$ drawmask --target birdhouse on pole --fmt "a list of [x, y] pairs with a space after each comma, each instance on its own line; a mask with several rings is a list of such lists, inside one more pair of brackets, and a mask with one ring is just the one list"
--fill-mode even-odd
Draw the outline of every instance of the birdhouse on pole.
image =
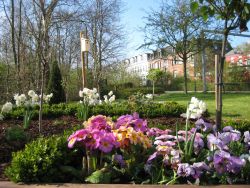
[[81, 51], [84, 52], [89, 52], [90, 46], [90, 42], [88, 38], [86, 38], [82, 33], [81, 38]]

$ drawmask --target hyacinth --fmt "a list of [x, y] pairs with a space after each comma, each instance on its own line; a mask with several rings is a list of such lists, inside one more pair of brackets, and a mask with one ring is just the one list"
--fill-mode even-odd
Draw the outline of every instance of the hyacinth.
[[202, 114], [206, 111], [207, 108], [206, 103], [201, 100], [196, 99], [198, 98], [192, 97], [187, 109], [187, 112], [183, 114], [181, 114], [181, 116], [189, 119], [189, 118], [194, 119], [200, 118]]
[[10, 102], [6, 102], [2, 107], [2, 111], [1, 109], [2, 113], [8, 113], [12, 110], [13, 106], [14, 105]]

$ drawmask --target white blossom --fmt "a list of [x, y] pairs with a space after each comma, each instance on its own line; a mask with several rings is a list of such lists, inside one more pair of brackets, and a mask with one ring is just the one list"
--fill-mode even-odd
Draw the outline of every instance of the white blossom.
[[110, 97], [113, 95], [113, 91], [111, 91], [108, 93], [108, 97], [109, 95]]
[[153, 99], [153, 95], [151, 94], [147, 94], [144, 96], [148, 99]]
[[2, 111], [3, 113], [7, 113], [11, 111], [13, 106], [14, 105], [10, 102], [6, 102], [2, 107]]
[[113, 95], [109, 98], [109, 102], [112, 103], [114, 100], [115, 102], [115, 95]]
[[84, 93], [83, 90], [80, 90], [79, 93], [79, 97], [83, 97]]
[[28, 92], [28, 96], [32, 97], [37, 94], [32, 90], [29, 90]]
[[192, 97], [187, 109], [187, 112], [183, 114], [181, 114], [182, 117], [194, 119], [200, 118], [202, 114], [206, 111], [207, 108], [206, 103], [201, 100], [196, 99], [198, 98]]

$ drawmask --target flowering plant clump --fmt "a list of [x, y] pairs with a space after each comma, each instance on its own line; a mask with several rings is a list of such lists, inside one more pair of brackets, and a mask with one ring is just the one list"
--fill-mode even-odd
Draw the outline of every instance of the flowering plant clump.
[[4, 116], [3, 115], [4, 113], [8, 113], [12, 110], [13, 106], [14, 105], [10, 102], [6, 102], [2, 107], [0, 115], [0, 120], [3, 120]]
[[[36, 94], [33, 90], [30, 90], [29, 89], [27, 97], [25, 94], [16, 94], [14, 95], [15, 105], [18, 107], [24, 107], [24, 128], [28, 128], [28, 126], [29, 126], [33, 111], [33, 107], [39, 104], [40, 98], [41, 100], [41, 95]], [[12, 110], [13, 104], [9, 102], [8, 102], [4, 104], [2, 108], [2, 113], [8, 113]], [[43, 95], [43, 99], [45, 103], [48, 103], [53, 96], [53, 93], [52, 93], [48, 95]], [[0, 115], [2, 117], [3, 119], [3, 115]]]
[[[124, 156], [120, 154], [128, 150], [131, 151], [133, 145], [136, 146], [141, 146], [145, 149], [152, 147], [151, 142], [148, 136], [146, 135], [147, 125], [146, 121], [139, 118], [138, 114], [134, 113], [136, 114], [130, 115], [125, 115], [118, 118], [117, 122], [112, 122], [111, 118], [101, 115], [94, 116], [90, 118], [84, 122], [84, 129], [79, 130], [72, 134], [68, 139], [68, 147], [71, 148], [78, 142], [84, 147], [86, 151], [86, 155], [84, 157], [88, 162], [92, 158], [94, 158], [95, 164], [87, 162], [88, 169], [87, 170], [89, 175], [94, 170], [102, 168], [104, 164], [103, 160], [105, 156], [103, 155], [113, 155], [113, 163], [117, 164], [121, 167], [127, 166], [130, 160], [125, 161]], [[90, 167], [93, 170], [89, 170]], [[96, 159], [99, 158], [99, 160]]]
[[107, 94], [109, 95], [105, 95], [103, 96], [104, 98], [104, 102], [108, 104], [114, 102], [115, 100], [115, 94], [114, 96], [113, 91], [111, 91]]
[[[79, 91], [79, 95], [82, 99], [81, 101], [80, 99], [80, 104], [81, 104], [77, 114], [78, 114], [78, 118], [85, 121], [87, 120], [89, 113], [89, 108], [90, 106], [94, 106], [100, 104], [104, 103], [103, 102], [100, 98], [99, 93], [98, 93], [96, 88], [91, 89], [93, 90], [87, 88], [83, 88], [85, 89]], [[109, 104], [115, 101], [115, 96], [111, 90], [108, 94], [109, 95], [104, 95], [104, 102], [108, 104]]]
[[[177, 181], [177, 179], [182, 179], [179, 181], [186, 181], [184, 180], [199, 182], [203, 178], [217, 179], [217, 181], [221, 181], [225, 180], [229, 183], [233, 183], [231, 177], [237, 174], [239, 175], [241, 180], [248, 177], [247, 173], [244, 174], [245, 169], [250, 167], [249, 154], [249, 142], [250, 140], [249, 131], [245, 131], [243, 138], [240, 132], [229, 126], [224, 128], [222, 132], [218, 132], [211, 123], [206, 122], [204, 119], [199, 119], [195, 122], [196, 127], [189, 130], [182, 130], [176, 130], [175, 133], [170, 130], [163, 131], [155, 128], [148, 130], [148, 135], [154, 136], [154, 140], [155, 152], [149, 156], [145, 170], [151, 175], [155, 182], [162, 183], [167, 182], [172, 183]], [[195, 114], [200, 116], [205, 109], [204, 104], [193, 99], [196, 104], [200, 103], [203, 109], [199, 110], [197, 104], [195, 108], [191, 107], [191, 109], [196, 109]], [[161, 165], [163, 169], [157, 173], [152, 173], [156, 165]], [[172, 169], [171, 178], [167, 178], [167, 172]], [[161, 159], [160, 164], [156, 164], [160, 162], [157, 158]], [[239, 180], [234, 177], [234, 181]]]

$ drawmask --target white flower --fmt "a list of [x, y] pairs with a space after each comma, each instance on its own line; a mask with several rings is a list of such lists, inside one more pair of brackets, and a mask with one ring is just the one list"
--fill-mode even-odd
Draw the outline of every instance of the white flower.
[[83, 95], [84, 93], [86, 96], [89, 91], [89, 89], [87, 88], [83, 88], [82, 93], [83, 91]]
[[83, 90], [81, 91], [80, 89], [79, 94], [80, 95], [78, 96], [83, 97], [84, 91]]
[[21, 102], [25, 102], [27, 98], [26, 98], [25, 94], [22, 94], [18, 97]]
[[199, 101], [196, 97], [192, 97], [191, 100], [190, 104], [191, 103], [195, 105], [195, 106], [199, 106]]
[[81, 104], [84, 102], [81, 100], [78, 102]]
[[32, 90], [29, 90], [28, 93], [29, 96], [32, 97], [37, 94]]
[[109, 96], [105, 95], [103, 96], [105, 101], [109, 98], [107, 97]]
[[47, 95], [44, 95], [43, 100], [46, 102], [44, 103], [48, 103], [53, 96], [53, 93], [51, 93]]
[[203, 111], [201, 112], [205, 112], [207, 108], [206, 103], [202, 101], [199, 102], [199, 108]]
[[18, 98], [19, 94], [15, 94], [14, 97], [14, 99], [15, 101], [19, 99]]
[[13, 106], [11, 102], [6, 102], [2, 107], [2, 111], [3, 113], [7, 113], [11, 111]]
[[92, 91], [94, 92], [92, 93], [97, 93], [97, 89], [95, 88], [94, 87]]
[[206, 111], [207, 108], [206, 103], [194, 97], [192, 97], [190, 102], [188, 106], [186, 114], [181, 114], [182, 117], [194, 119], [200, 118], [202, 114]]
[[149, 99], [153, 99], [153, 95], [151, 94], [146, 94], [145, 97]]
[[115, 95], [113, 95], [113, 96], [109, 98], [109, 102], [112, 103], [114, 100], [115, 102]]
[[37, 104], [39, 101], [39, 96], [36, 94], [35, 93], [32, 97], [32, 99], [31, 99], [33, 104]]
[[108, 93], [108, 97], [109, 95], [110, 97], [113, 95], [113, 91], [111, 91]]
[[102, 104], [102, 100], [99, 100], [99, 104]]

